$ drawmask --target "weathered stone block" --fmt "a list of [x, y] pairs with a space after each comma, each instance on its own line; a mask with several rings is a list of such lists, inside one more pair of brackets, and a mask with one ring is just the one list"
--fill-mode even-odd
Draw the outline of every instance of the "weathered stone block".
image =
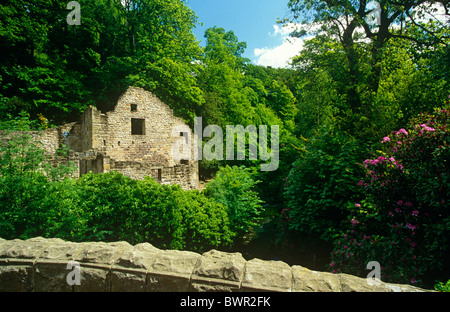
[[341, 286], [339, 277], [337, 275], [330, 273], [313, 271], [303, 267], [299, 266], [292, 266], [293, 276], [293, 292], [337, 292], [341, 291]]
[[240, 253], [229, 253], [212, 250], [209, 252], [205, 253], [198, 260], [192, 275], [191, 282], [191, 291], [218, 291], [222, 292], [227, 291], [237, 291], [240, 287], [246, 261], [245, 260]]
[[108, 243], [100, 242], [93, 242], [89, 243], [81, 243], [82, 250], [73, 259], [81, 264], [81, 285], [74, 285], [74, 290], [77, 291], [103, 292], [107, 291], [111, 291], [111, 269], [113, 264], [120, 258], [123, 253], [132, 249], [133, 247], [127, 242]]
[[258, 259], [252, 259], [246, 263], [244, 275], [242, 283], [242, 291], [265, 291], [282, 292], [291, 291], [292, 283], [292, 271], [289, 265], [280, 261], [266, 261]]
[[83, 249], [83, 244], [60, 241], [55, 241], [55, 242], [47, 246], [40, 255], [35, 264], [35, 272], [34, 276], [35, 286], [35, 291], [42, 292], [51, 292], [55, 291], [66, 292], [72, 292], [74, 287], [67, 282], [67, 277], [71, 270], [67, 268], [68, 263], [72, 262], [79, 254]]
[[410, 285], [401, 284], [397, 284], [385, 283], [385, 286], [390, 289], [391, 292], [434, 292], [434, 290], [428, 290], [420, 288], [415, 287]]
[[111, 271], [111, 292], [146, 292], [146, 279], [147, 277], [146, 270], [130, 269], [115, 269]]
[[34, 280], [34, 291], [39, 292], [72, 292], [74, 287], [67, 282], [67, 277], [70, 272], [67, 268], [67, 262], [46, 261], [48, 262], [43, 262], [37, 263], [35, 267]]
[[57, 242], [64, 242], [59, 239], [45, 239], [41, 237], [25, 240], [14, 240], [1, 245], [4, 247], [0, 249], [0, 258], [30, 259], [34, 259], [38, 258], [47, 247], [51, 244]]
[[133, 248], [129, 243], [125, 242], [110, 243], [98, 242], [90, 242], [88, 243], [82, 243], [81, 246], [82, 248], [78, 254], [74, 258], [75, 261], [87, 263], [111, 265], [115, 263], [125, 251], [130, 250]]
[[358, 277], [352, 275], [344, 274], [338, 274], [341, 284], [341, 291], [344, 292], [390, 292], [391, 290], [390, 288], [386, 287], [384, 283], [380, 283], [379, 285], [369, 285], [367, 279]]
[[12, 265], [4, 262], [0, 262], [0, 292], [31, 292], [33, 289], [33, 267], [30, 265]]
[[151, 266], [147, 276], [147, 291], [156, 292], [156, 291], [163, 292], [188, 292], [190, 289], [190, 279], [193, 271], [198, 260], [201, 256], [196, 253], [185, 251], [163, 251], [156, 256], [152, 265]]
[[150, 268], [156, 256], [161, 251], [150, 244], [146, 243], [136, 245], [134, 248], [127, 248], [120, 256], [112, 267], [111, 276], [111, 291], [121, 291], [125, 292], [128, 291], [139, 292], [146, 291], [147, 277], [147, 272]]
[[74, 292], [111, 292], [111, 285], [110, 266], [106, 265], [97, 264], [89, 264], [81, 263], [80, 269], [81, 277], [80, 285], [74, 285]]

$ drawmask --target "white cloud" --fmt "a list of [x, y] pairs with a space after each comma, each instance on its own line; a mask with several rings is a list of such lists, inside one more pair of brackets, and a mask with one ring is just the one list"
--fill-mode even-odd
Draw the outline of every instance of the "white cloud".
[[292, 31], [296, 29], [296, 25], [291, 23], [286, 26], [283, 26], [281, 27], [277, 25], [273, 25], [274, 31], [275, 32], [271, 33], [269, 31], [269, 36], [274, 37], [280, 35], [283, 37], [285, 37], [289, 35]]
[[296, 29], [296, 24], [289, 24], [286, 26], [281, 27], [277, 25], [273, 25], [274, 31], [268, 34], [271, 37], [281, 37], [282, 43], [279, 45], [271, 48], [267, 47], [254, 49], [254, 55], [256, 58], [254, 62], [255, 64], [263, 66], [270, 66], [275, 68], [288, 67], [292, 57], [298, 55], [303, 47], [304, 40], [299, 38], [292, 38], [288, 36], [292, 31]]
[[304, 40], [297, 38], [292, 38], [288, 39], [286, 38], [281, 45], [271, 48], [266, 47], [259, 49], [254, 49], [254, 55], [258, 58], [254, 61], [258, 65], [266, 66], [270, 66], [275, 68], [288, 67], [292, 57], [298, 55], [303, 46]]

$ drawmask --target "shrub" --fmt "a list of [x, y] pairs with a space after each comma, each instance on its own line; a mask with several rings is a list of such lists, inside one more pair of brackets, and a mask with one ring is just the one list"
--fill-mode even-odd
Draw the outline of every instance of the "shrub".
[[229, 217], [231, 231], [237, 236], [241, 236], [247, 233], [254, 227], [259, 224], [263, 210], [262, 202], [255, 190], [255, 186], [260, 181], [255, 181], [249, 168], [233, 166], [234, 167], [226, 166], [219, 169], [214, 179], [209, 182], [205, 188], [204, 193], [207, 197], [212, 199], [216, 202], [225, 206]]
[[143, 239], [159, 246], [174, 249], [187, 249], [201, 251], [212, 247], [231, 246], [234, 236], [230, 229], [229, 220], [224, 206], [206, 197], [197, 191], [184, 191], [177, 185], [161, 185], [148, 177], [142, 181], [138, 181], [138, 196], [140, 203], [140, 210], [142, 221], [136, 224], [145, 231], [141, 234]]
[[93, 174], [91, 172], [80, 177], [74, 184], [76, 191], [76, 203], [79, 207], [81, 212], [81, 221], [78, 228], [74, 229], [73, 234], [74, 238], [78, 241], [86, 240], [87, 241], [110, 241], [125, 240], [131, 243], [135, 243], [139, 241], [137, 232], [141, 228], [138, 220], [140, 207], [134, 195], [137, 184], [136, 181], [117, 172], [111, 172], [103, 174]]
[[448, 280], [445, 284], [442, 282], [437, 283], [434, 287], [435, 290], [441, 292], [450, 292], [450, 280]]
[[72, 231], [77, 240], [101, 240], [112, 241], [125, 240], [133, 244], [144, 242], [149, 242], [160, 248], [200, 250], [212, 247], [228, 246], [232, 241], [233, 236], [229, 228], [229, 222], [225, 207], [204, 196], [197, 191], [184, 191], [177, 185], [160, 185], [149, 177], [142, 180], [135, 180], [116, 172], [100, 174], [88, 173], [76, 181], [76, 186], [82, 213], [80, 217], [82, 221], [78, 222], [79, 227]]
[[326, 129], [308, 141], [300, 157], [294, 164], [286, 180], [284, 195], [285, 201], [285, 208], [282, 212], [282, 231], [295, 237], [300, 236], [315, 240], [330, 241], [335, 233], [341, 231], [342, 221], [346, 219], [348, 212], [345, 207], [350, 203], [361, 196], [362, 192], [357, 186], [358, 176], [364, 172], [360, 155], [364, 148], [355, 141], [338, 132]]
[[[50, 213], [48, 209], [47, 196], [54, 188], [56, 182], [71, 170], [71, 166], [60, 165], [56, 167], [46, 166], [43, 162], [47, 157], [38, 142], [33, 141], [31, 136], [26, 132], [19, 132], [10, 133], [10, 139], [0, 145], [0, 237], [9, 238], [28, 238], [32, 236], [44, 235], [46, 230], [45, 226]], [[15, 129], [25, 130], [30, 129], [26, 119], [22, 118], [17, 122]]]
[[383, 139], [384, 150], [378, 158], [365, 160], [367, 175], [358, 183], [367, 193], [365, 200], [350, 207], [351, 214], [348, 220], [349, 229], [336, 242], [332, 257], [333, 270], [359, 274], [363, 274], [365, 264], [372, 260], [380, 262], [383, 272], [382, 276], [386, 281], [419, 284], [423, 282], [422, 278], [425, 274], [435, 271], [449, 270], [443, 266], [448, 260], [450, 221], [449, 205], [450, 185], [450, 169], [448, 160], [450, 159], [450, 138], [447, 126], [450, 116], [448, 109], [436, 109], [434, 113], [421, 115], [411, 120], [408, 129], [400, 129]]

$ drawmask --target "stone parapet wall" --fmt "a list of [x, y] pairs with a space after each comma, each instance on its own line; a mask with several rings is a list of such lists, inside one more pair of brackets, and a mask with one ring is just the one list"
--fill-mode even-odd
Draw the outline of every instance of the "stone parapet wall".
[[[67, 242], [60, 239], [46, 239], [39, 237], [27, 240], [8, 240], [0, 239], [0, 291], [31, 292], [128, 292], [210, 292], [214, 291], [229, 292], [259, 292], [264, 291], [279, 292], [420, 292], [425, 290], [407, 285], [382, 283], [370, 287], [366, 279], [344, 274], [335, 274], [312, 271], [300, 266], [291, 266], [281, 261], [264, 261], [259, 259], [245, 260], [240, 253], [228, 253], [214, 250], [201, 254], [187, 251], [161, 250], [147, 243], [138, 244], [133, 246], [126, 242], [105, 243], [101, 242], [89, 242], [81, 243]], [[73, 278], [79, 272], [79, 286]], [[78, 265], [79, 271], [74, 270]]]

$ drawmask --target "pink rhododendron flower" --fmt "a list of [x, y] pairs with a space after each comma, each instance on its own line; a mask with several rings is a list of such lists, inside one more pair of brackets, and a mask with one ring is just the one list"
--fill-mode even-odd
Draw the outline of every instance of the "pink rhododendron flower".
[[382, 143], [385, 143], [390, 141], [390, 138], [388, 137], [384, 137], [382, 141]]
[[402, 134], [408, 135], [408, 132], [403, 128], [401, 129], [397, 132], [396, 133], [397, 135]]
[[425, 128], [420, 132], [423, 132], [423, 130], [430, 132], [434, 132], [435, 130], [434, 128], [430, 127], [425, 124], [421, 124], [417, 126], [414, 128], [420, 127]]

